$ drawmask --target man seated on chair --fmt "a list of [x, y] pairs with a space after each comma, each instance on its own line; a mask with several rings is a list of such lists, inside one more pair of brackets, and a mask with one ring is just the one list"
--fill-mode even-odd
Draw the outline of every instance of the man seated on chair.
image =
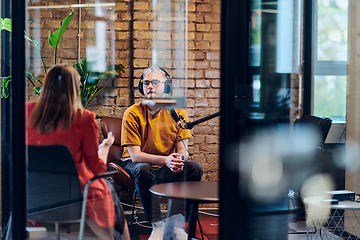
[[[123, 117], [122, 128], [121, 143], [124, 148], [121, 166], [135, 179], [136, 189], [143, 206], [146, 218], [152, 223], [153, 229], [149, 239], [163, 239], [164, 229], [165, 224], [161, 219], [160, 204], [158, 198], [149, 191], [150, 187], [156, 184], [169, 182], [192, 181], [201, 181], [202, 173], [202, 166], [197, 162], [189, 160], [188, 143], [188, 139], [192, 136], [189, 130], [181, 128], [172, 118], [168, 109], [161, 109], [155, 105], [145, 105], [140, 102], [132, 105], [125, 112]], [[165, 93], [171, 94], [172, 81], [169, 74], [163, 69], [156, 67], [151, 67], [146, 69], [140, 79], [139, 86], [139, 90], [147, 99], [151, 99], [163, 97]], [[187, 239], [187, 234], [179, 225], [175, 226], [173, 232], [175, 239]], [[177, 109], [178, 114], [186, 119], [188, 119], [185, 109]]]

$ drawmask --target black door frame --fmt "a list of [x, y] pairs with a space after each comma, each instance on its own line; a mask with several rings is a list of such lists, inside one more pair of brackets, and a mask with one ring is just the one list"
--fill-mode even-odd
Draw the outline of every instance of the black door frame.
[[[2, 205], [6, 209], [2, 209], [3, 213], [2, 217], [3, 231], [11, 211], [12, 217], [12, 238], [16, 240], [21, 240], [26, 239], [27, 235], [26, 230], [27, 197], [26, 192], [26, 171], [25, 148], [25, 77], [25, 40], [24, 36], [25, 24], [25, 1], [3, 0], [2, 5], [3, 9], [2, 16], [11, 18], [12, 22], [11, 43], [9, 40], [10, 33], [5, 33], [2, 43], [11, 51], [6, 50], [2, 55], [2, 66], [6, 70], [1, 74], [12, 74], [12, 79], [9, 85], [10, 95], [8, 99], [2, 99], [2, 130], [6, 130], [2, 138], [2, 166], [7, 168], [2, 170], [2, 174], [7, 170], [6, 176], [2, 175], [2, 180], [6, 180], [2, 184], [2, 186], [6, 185], [6, 189], [2, 189]], [[3, 190], [7, 191], [5, 196]]]
[[219, 190], [220, 198], [219, 239], [247, 239], [249, 210], [247, 202], [242, 200], [238, 191], [239, 177], [237, 172], [230, 171], [227, 166], [231, 160], [228, 154], [228, 148], [238, 141], [243, 133], [242, 128], [243, 123], [247, 114], [246, 106], [246, 102], [251, 94], [247, 89], [249, 78], [248, 70], [249, 50], [249, 37], [250, 9], [250, 0], [223, 0], [221, 3], [221, 101], [220, 105], [221, 109], [220, 124], [220, 169]]

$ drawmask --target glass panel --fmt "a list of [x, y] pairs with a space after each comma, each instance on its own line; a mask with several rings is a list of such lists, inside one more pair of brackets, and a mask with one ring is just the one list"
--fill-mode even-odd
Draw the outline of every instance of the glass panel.
[[[250, 0], [249, 60], [246, 74], [251, 75], [246, 80], [236, 79], [240, 84], [234, 86], [235, 89], [238, 88], [242, 99], [235, 103], [235, 110], [239, 110], [238, 120], [239, 124], [237, 127], [247, 129], [241, 132], [240, 144], [235, 144], [233, 155], [239, 161], [234, 163], [232, 160], [223, 159], [230, 165], [227, 166], [231, 174], [234, 168], [238, 168], [240, 196], [244, 202], [249, 201], [249, 209], [243, 210], [245, 212], [250, 211], [245, 223], [249, 225], [247, 229], [247, 238], [261, 238], [258, 232], [256, 224], [261, 222], [270, 226], [275, 229], [279, 237], [286, 236], [288, 229], [288, 218], [279, 218], [279, 222], [276, 223], [270, 219], [276, 217], [270, 213], [268, 220], [262, 216], [273, 210], [275, 212], [288, 211], [288, 197], [289, 189], [299, 192], [300, 188], [297, 187], [301, 184], [300, 176], [307, 176], [309, 163], [313, 159], [304, 153], [310, 150], [304, 148], [303, 149], [294, 142], [291, 125], [295, 120], [296, 114], [292, 109], [298, 110], [298, 97], [301, 91], [299, 90], [299, 79], [301, 62], [301, 28], [302, 28], [302, 12], [303, 1], [292, 1]], [[232, 25], [226, 29], [234, 31], [234, 38], [240, 33], [235, 30], [243, 28]], [[222, 126], [226, 128], [221, 130], [225, 132], [232, 126]], [[223, 177], [225, 181], [233, 177], [231, 175]], [[224, 59], [233, 62], [235, 59]], [[304, 161], [305, 157], [311, 160]], [[301, 162], [302, 166], [300, 168], [298, 164]], [[244, 95], [243, 91], [250, 95]], [[248, 87], [251, 91], [246, 92]], [[224, 81], [230, 81], [230, 79], [225, 79]]]
[[1, 72], [1, 198], [1, 218], [2, 234], [5, 234], [7, 229], [11, 211], [11, 188], [10, 171], [11, 173], [10, 164], [10, 113], [9, 85], [11, 77], [11, 15], [10, 10], [11, 0], [5, 5], [3, 0], [1, 3], [1, 19], [2, 23], [1, 36], [1, 66], [0, 64]]
[[256, 1], [253, 1], [252, 5], [253, 5], [251, 14], [250, 41], [250, 61], [249, 59], [250, 66], [260, 66], [260, 61], [261, 55], [260, 57], [261, 47], [261, 15], [260, 4], [260, 0]]
[[251, 12], [249, 62], [252, 81], [252, 90], [250, 99], [252, 99], [250, 118], [260, 116], [264, 119], [276, 121], [285, 121], [289, 118], [290, 108], [289, 109], [291, 83], [290, 78], [291, 73], [300, 73], [300, 63], [298, 60], [300, 48], [300, 1], [267, 1], [255, 0], [251, 2]]
[[[48, 235], [53, 236], [56, 228], [51, 222], [72, 222], [81, 216], [82, 193], [87, 182], [94, 176], [104, 172], [107, 167], [102, 159], [107, 160], [107, 155], [98, 155], [98, 146], [103, 137], [99, 135], [99, 121], [95, 119], [95, 115], [102, 117], [106, 114], [115, 114], [114, 105], [112, 112], [105, 111], [110, 103], [115, 101], [119, 88], [114, 87], [114, 80], [124, 68], [125, 62], [117, 59], [115, 48], [116, 35], [115, 28], [115, 3], [111, 1], [91, 1], [80, 4], [74, 4], [69, 1], [60, 1], [49, 6], [45, 5], [41, 1], [29, 2], [27, 9], [26, 44], [26, 61], [28, 74], [27, 83], [27, 110], [26, 114], [27, 126], [27, 144], [36, 146], [28, 148], [28, 226], [43, 226], [47, 228]], [[98, 228], [102, 224], [108, 227], [113, 227], [115, 215], [112, 198], [116, 199], [115, 192], [111, 197], [106, 183], [103, 178], [92, 183], [87, 191], [92, 200], [87, 201], [86, 215], [94, 221], [87, 221], [92, 230], [95, 222], [97, 226], [93, 232], [85, 229], [88, 233], [100, 237]], [[63, 116], [72, 116], [66, 114], [69, 108], [76, 112], [71, 127], [62, 125], [72, 117], [62, 119], [53, 131], [47, 127], [41, 131], [38, 126], [49, 126], [53, 121], [57, 121]], [[30, 116], [35, 112], [35, 103], [37, 107], [44, 106], [42, 120], [31, 126], [31, 120], [42, 114]], [[66, 149], [47, 149], [42, 145], [65, 145], [72, 154], [66, 155]], [[61, 71], [53, 67], [59, 64], [68, 64], [69, 68], [62, 67]], [[69, 224], [67, 228], [78, 230], [82, 226]], [[80, 115], [78, 110], [82, 107], [87, 111]], [[78, 98], [78, 93], [81, 99], [79, 105]], [[56, 117], [57, 112], [61, 112], [60, 116]], [[80, 231], [75, 231], [77, 236]], [[41, 99], [39, 93], [43, 94]], [[94, 212], [98, 214], [97, 218]]]
[[347, 45], [348, 1], [346, 0], [318, 0], [317, 17], [317, 60], [324, 61], [347, 61]]
[[[57, 125], [53, 131], [39, 133], [38, 124], [31, 127], [35, 107], [47, 102], [42, 97], [47, 95], [43, 89], [52, 90], [49, 99], [60, 92], [60, 88], [52, 89], [44, 84], [45, 80], [53, 84], [65, 81], [62, 76], [54, 75], [53, 66], [60, 63], [73, 65], [81, 78], [80, 95], [84, 109], [95, 113], [102, 121], [108, 117], [122, 118], [125, 110], [134, 102], [152, 106], [158, 104], [162, 108], [186, 108], [187, 87], [188, 41], [188, 4], [186, 0], [177, 1], [167, 0], [140, 2], [116, 2], [102, 1], [79, 1], [79, 4], [74, 4], [69, 1], [54, 1], [51, 6], [39, 1], [30, 1], [28, 5], [26, 34], [28, 35], [26, 43], [27, 56], [26, 60], [28, 73], [27, 84], [27, 115], [28, 145], [64, 145], [68, 147], [74, 159], [79, 174], [88, 173], [84, 179], [80, 178], [80, 187], [92, 176], [103, 170], [103, 163], [98, 169], [90, 165], [89, 159], [95, 160], [97, 146], [105, 136], [96, 137], [101, 126], [99, 119], [84, 130], [85, 123], [78, 124], [78, 119], [89, 114], [84, 111], [80, 118], [76, 115], [73, 125], [69, 128]], [[166, 69], [172, 81], [172, 92], [161, 99], [147, 101], [138, 91], [140, 77], [147, 67], [156, 66]], [[28, 209], [31, 214], [27, 219], [36, 220], [40, 219], [36, 212], [47, 206], [40, 206], [46, 201], [36, 201], [33, 197], [33, 175], [34, 169], [33, 160], [41, 158], [33, 156], [32, 147], [29, 147], [29, 167], [28, 171], [29, 189]], [[120, 149], [121, 141], [120, 125], [117, 121], [115, 136], [116, 156], [111, 155], [118, 165], [122, 164], [121, 158], [125, 158]], [[180, 131], [179, 125], [170, 118], [168, 111], [164, 110], [170, 122], [155, 122], [156, 129], [152, 132], [159, 132], [159, 128], [171, 125], [171, 131]], [[65, 202], [72, 202], [75, 193], [70, 190], [68, 199], [62, 195], [53, 199], [48, 205], [52, 207]], [[147, 191], [146, 205], [142, 204], [151, 215], [152, 205], [148, 203], [153, 199], [152, 204], [158, 203], [158, 199]], [[175, 141], [165, 145], [167, 157], [180, 147]], [[54, 99], [58, 105], [52, 107], [59, 111], [62, 99], [70, 100], [69, 91]], [[37, 174], [37, 180], [41, 183], [42, 178], [49, 182], [55, 180], [49, 174], [48, 168], [43, 175]], [[183, 138], [181, 145], [186, 147], [183, 155], [187, 153], [187, 139], [189, 135], [180, 136], [171, 132], [173, 139]], [[114, 186], [134, 192], [134, 187], [131, 183], [123, 185], [115, 180]], [[61, 172], [52, 161], [45, 167], [54, 167], [57, 174]], [[138, 128], [147, 129], [142, 134], [149, 133], [147, 122]], [[49, 110], [42, 117], [55, 114]], [[184, 212], [185, 206], [181, 200], [180, 209]], [[64, 217], [59, 214], [53, 214], [53, 218]], [[73, 177], [65, 176], [68, 181], [73, 181]], [[151, 154], [164, 155], [161, 151]], [[43, 189], [35, 188], [37, 191], [47, 192]], [[146, 185], [154, 179], [147, 179]], [[164, 179], [159, 179], [156, 183], [161, 183]], [[105, 208], [109, 204], [99, 204]], [[183, 216], [177, 220], [184, 221]], [[107, 216], [105, 213], [97, 216]], [[45, 222], [46, 227], [52, 228]], [[147, 144], [142, 142], [141, 147]], [[159, 143], [154, 141], [153, 146]], [[154, 171], [159, 169], [154, 166]], [[184, 115], [184, 111], [178, 113]], [[144, 114], [146, 121], [148, 116]], [[45, 154], [45, 150], [39, 151]], [[131, 186], [128, 190], [125, 186]], [[179, 174], [181, 180], [183, 175]]]
[[[167, 69], [172, 79], [173, 90], [172, 95], [165, 96], [176, 100], [176, 105], [169, 104], [169, 107], [174, 108], [185, 108], [186, 106], [187, 87], [188, 41], [188, 4], [186, 0], [175, 1], [167, 0], [160, 0], [158, 1], [153, 1], [151, 15], [152, 53], [151, 61], [153, 66], [158, 66]], [[140, 20], [138, 23], [141, 24]]]
[[255, 103], [259, 103], [260, 101], [260, 97], [261, 85], [260, 76], [258, 75], [253, 75], [253, 86], [252, 84], [253, 92], [253, 102]]
[[347, 80], [346, 82], [347, 76], [327, 76], [315, 75], [314, 82], [314, 114], [318, 116], [328, 116], [335, 120], [338, 118], [342, 118], [343, 121], [346, 116], [346, 96], [347, 92], [346, 88]]
[[24, 38], [25, 6], [24, 0], [15, 2], [9, 1], [1, 1], [1, 65], [1, 195], [2, 227], [2, 236], [12, 237], [14, 239], [26, 239], [25, 223], [26, 205], [26, 192], [25, 161], [24, 132], [24, 67], [25, 58], [23, 42]]
[[[111, 85], [111, 79], [105, 77], [103, 74], [110, 70], [113, 77], [116, 69], [115, 60], [115, 3], [108, 2], [104, 3], [98, 1], [95, 3], [66, 5], [38, 6], [38, 2], [28, 6], [29, 24], [26, 31], [32, 41], [27, 41], [27, 70], [35, 75], [29, 77], [29, 86], [35, 88], [35, 93], [41, 89], [43, 78], [49, 68], [57, 63], [67, 63], [72, 64], [76, 63], [75, 67], [78, 68], [82, 78], [82, 84], [86, 89], [82, 90], [81, 94], [83, 106], [87, 109], [92, 99], [103, 89], [99, 89], [104, 85], [107, 86]], [[28, 100], [33, 100], [38, 98], [38, 94], [33, 94], [30, 88], [29, 93]], [[58, 30], [63, 33], [59, 34], [54, 34]], [[103, 79], [102, 83], [99, 79]]]

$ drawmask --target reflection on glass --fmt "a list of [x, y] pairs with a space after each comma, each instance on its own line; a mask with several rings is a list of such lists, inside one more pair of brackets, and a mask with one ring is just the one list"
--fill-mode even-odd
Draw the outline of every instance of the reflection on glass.
[[[99, 85], [111, 85], [109, 82], [112, 77], [117, 75], [123, 70], [124, 66], [120, 64], [115, 65], [115, 3], [103, 3], [97, 2], [86, 4], [77, 4], [42, 6], [37, 3], [31, 3], [28, 7], [28, 13], [29, 23], [26, 27], [26, 32], [30, 41], [26, 41], [27, 47], [27, 69], [32, 75], [28, 76], [28, 101], [36, 100], [42, 88], [43, 79], [49, 68], [58, 63], [66, 63], [74, 65], [81, 77], [81, 97], [84, 108], [87, 108], [92, 100], [101, 91], [104, 96], [109, 94]], [[101, 81], [108, 82], [99, 84]]]
[[261, 42], [261, 11], [260, 6], [258, 1], [255, 1], [252, 5], [251, 25], [250, 26], [250, 58], [249, 63], [250, 61], [250, 66], [260, 66], [260, 62]]
[[[134, 99], [138, 100], [137, 92], [131, 95], [130, 83], [135, 87], [142, 71], [152, 65], [161, 67], [167, 70], [173, 81], [173, 92], [171, 97], [179, 98], [176, 107], [186, 107], [187, 86], [188, 16], [188, 1], [176, 1], [170, 0], [148, 1], [146, 9], [137, 9], [137, 4], [119, 3], [113, 1], [107, 2], [96, 0], [90, 3], [79, 1], [79, 4], [74, 4], [69, 1], [55, 2], [49, 6], [37, 1], [29, 1], [27, 8], [27, 21], [26, 32], [33, 41], [27, 41], [27, 66], [26, 70], [38, 78], [42, 82], [26, 80], [29, 85], [27, 93], [28, 103], [35, 100], [40, 96], [34, 93], [34, 87], [42, 88], [42, 83], [50, 68], [57, 63], [64, 63], [73, 64], [81, 77], [88, 77], [89, 81], [82, 82], [80, 94], [84, 92], [86, 86], [90, 87], [94, 92], [86, 95], [91, 103], [85, 101], [84, 107], [100, 116], [114, 115], [119, 118], [123, 115], [125, 106], [128, 107]], [[126, 69], [125, 75], [118, 78], [104, 79], [99, 80], [99, 75], [107, 70], [110, 65], [114, 71], [114, 65], [120, 62], [130, 69]], [[49, 44], [49, 35], [53, 34], [63, 27], [55, 45]], [[174, 126], [173, 121], [169, 126]], [[124, 9], [125, 4], [128, 8]], [[129, 81], [135, 79], [134, 82]]]
[[296, 40], [300, 33], [300, 10], [301, 2], [297, 0], [289, 1], [269, 1], [253, 0], [251, 7], [251, 17], [249, 42], [249, 63], [252, 76], [252, 111], [258, 112], [263, 114], [265, 119], [271, 119], [275, 121], [286, 121], [288, 118], [290, 101], [290, 73], [296, 73], [300, 70], [298, 60], [296, 60], [300, 50], [300, 40]]
[[348, 0], [318, 0], [317, 30], [318, 31], [317, 48], [317, 59], [327, 61], [347, 61], [347, 40]]
[[107, 28], [108, 30], [107, 23], [104, 21], [96, 21], [95, 24], [95, 34], [96, 36], [95, 41], [96, 41], [95, 45], [91, 45], [86, 47], [86, 52], [88, 64], [89, 69], [90, 69], [95, 72], [105, 72], [106, 70], [106, 47], [107, 41], [106, 36]]
[[258, 103], [260, 102], [260, 95], [261, 85], [260, 76], [258, 75], [253, 75], [253, 102]]
[[346, 76], [322, 76], [316, 75], [314, 83], [314, 115], [321, 116], [327, 116], [333, 118], [346, 118], [346, 85], [347, 81], [346, 80]]
[[[161, 67], [167, 70], [172, 78], [173, 86], [171, 97], [177, 100], [177, 104], [176, 108], [186, 108], [187, 85], [188, 43], [187, 45], [188, 39], [188, 5], [187, 1], [179, 1], [173, 2], [169, 0], [160, 0], [158, 1], [153, 1], [152, 10], [152, 20], [151, 24], [152, 28], [152, 59], [151, 65]], [[173, 104], [168, 107], [174, 108]]]

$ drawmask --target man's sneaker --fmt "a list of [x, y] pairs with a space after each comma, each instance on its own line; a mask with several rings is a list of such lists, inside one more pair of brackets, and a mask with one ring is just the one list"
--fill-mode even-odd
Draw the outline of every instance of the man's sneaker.
[[185, 231], [181, 226], [175, 226], [173, 231], [174, 235], [174, 240], [186, 240], [188, 239], [188, 235]]
[[153, 229], [149, 238], [147, 239], [150, 240], [162, 240], [163, 238], [165, 226], [165, 223], [163, 221], [160, 221], [152, 223]]

